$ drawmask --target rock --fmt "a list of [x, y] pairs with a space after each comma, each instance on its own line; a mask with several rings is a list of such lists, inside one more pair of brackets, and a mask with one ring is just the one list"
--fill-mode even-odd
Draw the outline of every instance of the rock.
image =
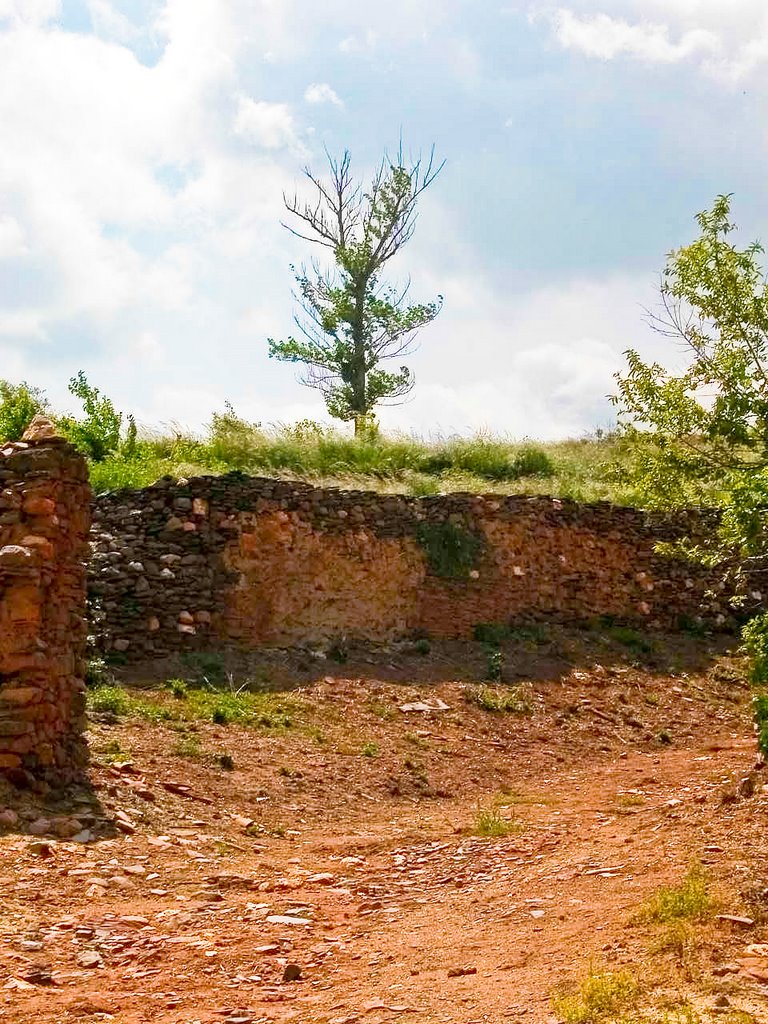
[[715, 919], [722, 922], [746, 929], [754, 927], [755, 921], [750, 918], [727, 914], [718, 914]]
[[42, 817], [35, 820], [29, 825], [27, 830], [30, 835], [39, 836], [45, 835], [51, 831], [51, 823], [49, 819], [43, 818]]
[[52, 420], [41, 414], [37, 414], [32, 419], [22, 436], [22, 440], [27, 443], [48, 441], [53, 440], [63, 440]]
[[747, 799], [754, 796], [756, 788], [756, 778], [751, 774], [739, 780], [736, 789], [736, 795], [742, 799]]
[[0, 811], [0, 827], [7, 827], [11, 828], [17, 825], [19, 820], [18, 814], [10, 807]]
[[89, 969], [95, 969], [100, 967], [104, 964], [101, 956], [96, 950], [85, 950], [78, 955], [77, 960], [78, 966]]
[[448, 970], [447, 975], [450, 978], [468, 976], [477, 974], [477, 967], [456, 967]]
[[53, 851], [51, 845], [46, 842], [41, 842], [39, 841], [30, 843], [28, 847], [29, 851], [33, 854], [40, 857], [45, 858], [52, 856]]
[[330, 873], [320, 873], [309, 876], [306, 880], [308, 884], [327, 886], [333, 885], [336, 879], [334, 875]]
[[312, 924], [312, 920], [296, 916], [286, 915], [271, 915], [266, 918], [267, 923], [294, 926], [307, 926]]
[[302, 975], [302, 970], [299, 964], [289, 962], [285, 967], [282, 979], [283, 982], [295, 982], [301, 979]]

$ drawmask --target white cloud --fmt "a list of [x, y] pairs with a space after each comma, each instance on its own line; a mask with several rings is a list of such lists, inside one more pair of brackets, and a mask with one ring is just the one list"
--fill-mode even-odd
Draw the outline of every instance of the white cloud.
[[97, 35], [110, 39], [122, 42], [134, 42], [141, 34], [140, 29], [108, 0], [87, 0], [87, 6], [93, 27]]
[[13, 24], [44, 25], [58, 16], [61, 12], [61, 0], [0, 0], [0, 20], [7, 19]]
[[234, 123], [234, 132], [246, 141], [268, 149], [275, 149], [298, 146], [294, 118], [290, 108], [287, 104], [262, 101], [240, 95]]
[[29, 254], [29, 250], [25, 242], [26, 236], [24, 230], [17, 220], [9, 215], [0, 215], [0, 260], [20, 259]]
[[340, 41], [338, 47], [339, 51], [345, 54], [372, 53], [376, 49], [378, 42], [378, 34], [372, 29], [369, 28], [359, 33], [347, 36]]
[[311, 104], [318, 104], [329, 103], [341, 107], [343, 103], [333, 88], [328, 83], [313, 83], [308, 86], [304, 94], [305, 101]]
[[672, 41], [669, 25], [644, 23], [633, 24], [602, 14], [581, 18], [566, 9], [560, 9], [553, 18], [556, 37], [563, 48], [579, 50], [589, 56], [609, 61], [621, 55], [633, 56], [645, 61], [671, 63], [680, 61], [700, 53], [716, 53], [721, 43], [714, 33], [702, 29], [686, 31], [677, 41]]
[[550, 24], [554, 37], [563, 48], [577, 51], [596, 59], [607, 60], [628, 57], [651, 63], [694, 62], [705, 74], [733, 84], [745, 79], [768, 60], [768, 8], [763, 0], [670, 0], [613, 0], [608, 14], [606, 0], [572, 0], [569, 6], [556, 8], [545, 2], [540, 2], [530, 9], [531, 21], [543, 19]]

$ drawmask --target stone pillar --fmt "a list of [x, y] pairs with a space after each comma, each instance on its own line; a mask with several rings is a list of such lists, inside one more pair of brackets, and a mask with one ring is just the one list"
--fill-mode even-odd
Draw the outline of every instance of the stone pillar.
[[86, 617], [86, 569], [91, 496], [86, 464], [81, 455], [57, 434], [51, 421], [36, 416], [21, 442], [0, 444], [0, 772], [18, 785], [40, 780], [62, 786], [78, 777], [86, 762], [84, 731]]

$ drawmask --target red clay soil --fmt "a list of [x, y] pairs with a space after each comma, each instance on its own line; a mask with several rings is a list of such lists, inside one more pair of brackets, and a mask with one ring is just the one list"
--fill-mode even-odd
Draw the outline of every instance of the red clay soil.
[[[123, 1024], [259, 1024], [276, 1021], [340, 1024], [391, 1022], [555, 1022], [552, 994], [593, 969], [633, 972], [641, 992], [622, 1020], [744, 1023], [768, 1021], [768, 790], [756, 762], [747, 690], [734, 663], [697, 643], [682, 657], [679, 645], [658, 660], [690, 662], [672, 675], [658, 667], [619, 664], [611, 651], [550, 672], [546, 659], [523, 692], [533, 713], [494, 713], [474, 702], [479, 690], [457, 682], [422, 681], [446, 667], [441, 659], [349, 664], [290, 695], [296, 720], [280, 731], [196, 723], [189, 732], [131, 717], [92, 723], [91, 789], [74, 790], [59, 800], [1, 791], [0, 803], [20, 816], [0, 837], [0, 1021], [16, 1024], [113, 1021]], [[685, 943], [663, 943], [661, 926], [637, 922], [640, 907], [660, 886], [680, 884], [693, 861], [703, 865], [717, 908], [707, 919], [692, 924]], [[43, 817], [62, 833], [84, 827], [86, 842], [29, 835]], [[402, 705], [441, 702], [447, 709], [401, 711]], [[498, 827], [507, 820], [510, 835], [486, 837], [477, 832]], [[665, 1016], [660, 1007], [686, 1007], [689, 1016]], [[215, 759], [224, 751], [234, 760], [232, 771]]]

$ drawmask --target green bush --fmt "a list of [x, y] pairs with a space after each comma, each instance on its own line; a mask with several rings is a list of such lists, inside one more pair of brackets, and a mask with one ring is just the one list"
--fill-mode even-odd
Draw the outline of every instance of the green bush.
[[5, 380], [0, 380], [0, 441], [18, 441], [35, 415], [46, 413], [48, 409], [48, 403], [42, 391], [24, 382], [15, 385]]
[[99, 389], [89, 384], [82, 369], [69, 382], [69, 392], [83, 403], [84, 418], [79, 419], [69, 416], [61, 417], [58, 422], [62, 431], [69, 440], [94, 462], [100, 462], [117, 452], [120, 446], [122, 419], [122, 414], [116, 411], [111, 400], [102, 394]]
[[115, 685], [99, 686], [88, 695], [88, 709], [97, 713], [109, 713], [117, 715], [126, 715], [131, 709], [131, 702], [129, 697], [121, 687]]
[[532, 446], [526, 446], [516, 455], [511, 466], [511, 473], [513, 478], [535, 477], [542, 478], [552, 478], [556, 472], [554, 464], [546, 452], [540, 448]]

